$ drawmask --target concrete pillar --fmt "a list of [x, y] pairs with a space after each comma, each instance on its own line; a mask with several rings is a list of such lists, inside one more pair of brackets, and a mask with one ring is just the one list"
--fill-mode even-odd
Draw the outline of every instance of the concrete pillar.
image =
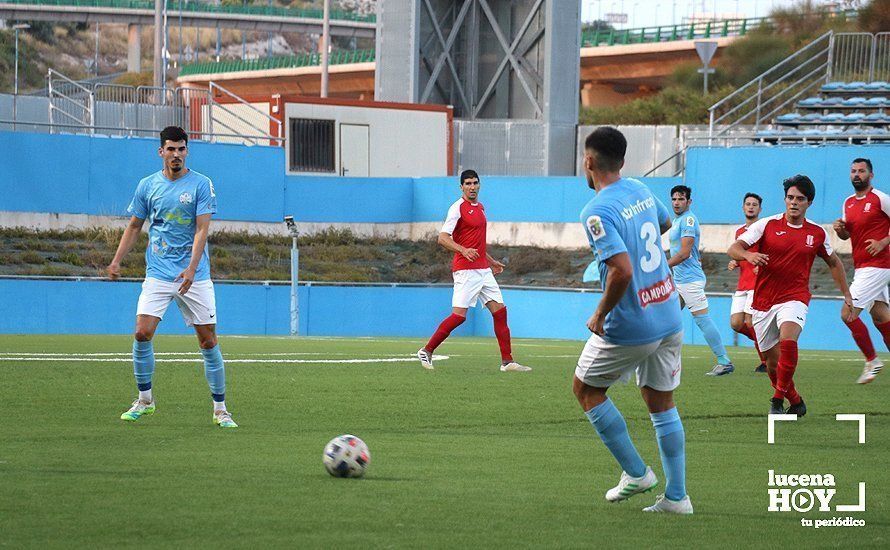
[[141, 72], [141, 26], [136, 24], [128, 24], [128, 57], [127, 68], [128, 72]]

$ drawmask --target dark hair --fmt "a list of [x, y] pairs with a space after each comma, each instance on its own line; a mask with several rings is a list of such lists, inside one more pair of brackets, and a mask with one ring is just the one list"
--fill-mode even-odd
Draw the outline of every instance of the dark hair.
[[161, 147], [163, 147], [166, 141], [176, 142], [181, 141], [188, 143], [188, 136], [182, 128], [175, 126], [169, 126], [160, 131], [160, 137]]
[[474, 178], [481, 181], [476, 171], [470, 169], [462, 171], [460, 175], [459, 182], [462, 186], [465, 180]]
[[757, 194], [752, 192], [747, 192], [749, 193], [746, 193], [743, 200], [743, 204], [749, 198], [754, 198], [758, 201], [758, 205], [761, 206], [762, 204], [762, 197]]
[[677, 185], [672, 188], [670, 192], [671, 197], [676, 193], [680, 193], [684, 194], [686, 199], [691, 201], [691, 195], [692, 191], [690, 187], [683, 185]]
[[785, 193], [792, 187], [796, 187], [799, 191], [805, 195], [810, 203], [814, 200], [816, 192], [813, 182], [806, 175], [798, 174], [782, 181]]
[[625, 137], [620, 131], [613, 127], [604, 126], [596, 129], [588, 135], [585, 141], [585, 149], [592, 152], [596, 155], [596, 164], [599, 169], [608, 172], [617, 172], [623, 165], [627, 147], [627, 142]]
[[864, 163], [867, 165], [869, 173], [873, 172], [873, 168], [870, 159], [860, 157], [860, 158], [853, 159], [852, 164], [859, 163]]

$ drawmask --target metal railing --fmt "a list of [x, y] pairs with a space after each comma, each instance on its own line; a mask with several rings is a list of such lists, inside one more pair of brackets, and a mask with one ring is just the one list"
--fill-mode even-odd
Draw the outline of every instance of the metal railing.
[[662, 42], [733, 36], [743, 36], [749, 31], [768, 21], [768, 17], [756, 18], [705, 21], [699, 21], [682, 25], [670, 25], [619, 30], [615, 29], [606, 29], [586, 30], [582, 31], [581, 42], [581, 47], [590, 47]]
[[213, 82], [208, 89], [186, 87], [170, 88], [77, 82], [51, 69], [47, 73], [46, 107], [32, 104], [42, 98], [28, 96], [32, 106], [26, 113], [16, 109], [18, 96], [12, 96], [12, 118], [0, 120], [0, 124], [11, 124], [13, 132], [19, 128], [34, 131], [44, 129], [50, 133], [99, 133], [104, 135], [153, 137], [166, 126], [174, 125], [183, 128], [192, 139], [278, 146], [283, 145], [283, 126], [277, 118]]
[[[180, 76], [200, 74], [214, 74], [219, 73], [306, 67], [311, 66], [321, 66], [321, 53], [304, 53], [295, 55], [245, 60], [224, 60], [216, 62], [205, 62], [182, 65]], [[375, 61], [375, 49], [365, 50], [339, 50], [331, 52], [329, 59], [329, 65], [335, 65], [370, 62]]]
[[[177, 11], [211, 13], [260, 15], [281, 17], [323, 20], [323, 10], [319, 8], [295, 8], [263, 5], [221, 4], [217, 2], [208, 2], [167, 0], [167, 9], [170, 13]], [[152, 0], [0, 0], [4, 4], [55, 6], [94, 7], [124, 9], [154, 10], [156, 3]], [[376, 14], [363, 15], [343, 10], [331, 9], [329, 19], [341, 21], [350, 21], [372, 23], [376, 22]]]
[[724, 136], [737, 127], [744, 124], [752, 125], [755, 133], [765, 120], [769, 120], [806, 93], [819, 87], [825, 82], [832, 62], [832, 53], [834, 32], [828, 31], [803, 48], [794, 53], [709, 108], [709, 137], [714, 138]]
[[[752, 133], [757, 133], [763, 126], [771, 124], [774, 117], [796, 109], [796, 102], [806, 94], [818, 94], [824, 84], [831, 82], [870, 82], [890, 79], [890, 32], [871, 33], [836, 33], [829, 31], [709, 108], [709, 140], [720, 139], [730, 136], [735, 129], [743, 125], [751, 125]], [[851, 135], [826, 132], [825, 136], [816, 138], [848, 140]], [[851, 139], [875, 139], [874, 135], [864, 134]], [[786, 139], [791, 140], [796, 136], [788, 135]]]
[[91, 127], [94, 120], [94, 95], [90, 89], [52, 69], [48, 69], [47, 80], [49, 115], [49, 121], [51, 125], [57, 122], [66, 124], [73, 123], [81, 125], [85, 128]]

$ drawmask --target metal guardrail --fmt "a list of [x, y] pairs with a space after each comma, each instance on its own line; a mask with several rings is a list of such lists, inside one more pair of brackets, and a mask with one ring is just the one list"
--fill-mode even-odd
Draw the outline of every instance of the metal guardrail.
[[[745, 124], [752, 125], [753, 132], [746, 137], [762, 139], [757, 133], [763, 125], [771, 124], [774, 117], [796, 109], [796, 101], [806, 94], [820, 93], [822, 85], [835, 81], [847, 82], [860, 81], [890, 80], [890, 32], [872, 33], [836, 33], [828, 31], [782, 61], [709, 108], [709, 139], [727, 138], [733, 129]], [[846, 133], [826, 132], [810, 140], [839, 140], [858, 139], [879, 140], [882, 137], [864, 133], [860, 137]], [[800, 140], [800, 136], [782, 136], [788, 140]], [[772, 140], [777, 136], [767, 136]]]
[[683, 25], [670, 25], [619, 30], [615, 29], [606, 29], [586, 30], [582, 31], [581, 42], [582, 47], [591, 47], [662, 42], [733, 36], [744, 36], [748, 31], [771, 19], [767, 17], [756, 18], [700, 21]]
[[[215, 2], [207, 2], [167, 0], [167, 9], [169, 13], [181, 11], [188, 12], [256, 15], [323, 20], [323, 10], [319, 8], [296, 8], [262, 5], [222, 4]], [[87, 7], [94, 7], [126, 9], [154, 10], [155, 4], [153, 0], [0, 0], [4, 4]], [[376, 15], [362, 15], [342, 10], [332, 9], [329, 14], [331, 20], [376, 23]]]
[[48, 119], [38, 120], [25, 116], [20, 116], [16, 107], [18, 96], [13, 96], [12, 120], [0, 120], [0, 123], [24, 127], [48, 128], [48, 132], [86, 133], [119, 136], [154, 136], [166, 126], [180, 126], [193, 139], [279, 146], [284, 143], [283, 128], [279, 120], [215, 83], [211, 81], [209, 89], [182, 87], [173, 89], [148, 86], [137, 87], [111, 84], [92, 84], [74, 81], [51, 69], [47, 72], [47, 93]]
[[[183, 65], [179, 74], [183, 76], [199, 74], [208, 74], [289, 68], [297, 68], [311, 66], [321, 66], [321, 53], [306, 53], [296, 55], [246, 60], [225, 60], [217, 62], [206, 62]], [[332, 52], [329, 57], [329, 65], [335, 65], [370, 62], [375, 61], [375, 50], [370, 48], [365, 50], [339, 50]]]

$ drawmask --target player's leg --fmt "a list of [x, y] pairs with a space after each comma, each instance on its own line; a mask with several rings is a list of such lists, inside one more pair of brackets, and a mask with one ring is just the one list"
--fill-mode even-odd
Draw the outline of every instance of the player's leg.
[[709, 304], [704, 291], [704, 281], [677, 285], [678, 291], [682, 288], [681, 292], [687, 307], [692, 315], [695, 322], [717, 359], [717, 364], [707, 375], [724, 375], [733, 372], [734, 368], [724, 346], [720, 333], [709, 314]]
[[780, 358], [780, 349], [779, 344], [780, 332], [776, 319], [778, 306], [774, 306], [768, 311], [754, 311], [752, 318], [752, 325], [754, 329], [759, 347], [765, 359], [766, 369], [771, 385], [774, 389], [774, 393], [770, 400], [769, 414], [783, 414], [785, 393], [778, 389], [778, 365]]
[[[791, 405], [785, 412], [789, 414], [796, 414], [800, 416], [806, 415], [806, 406], [796, 389], [793, 378], [798, 362], [798, 340], [803, 328], [806, 316], [807, 306], [799, 302], [788, 302], [779, 312], [777, 319], [779, 327], [779, 344], [780, 354], [777, 369], [777, 390], [784, 392], [785, 397]], [[798, 310], [803, 315], [791, 313]]]
[[481, 277], [475, 272], [480, 270], [462, 270], [453, 272], [454, 286], [452, 301], [452, 313], [441, 322], [425, 346], [418, 350], [417, 355], [423, 368], [430, 370], [434, 368], [432, 357], [435, 350], [450, 334], [454, 330], [466, 320], [467, 310], [476, 304], [482, 285]]
[[685, 430], [673, 399], [673, 392], [679, 384], [681, 372], [682, 331], [661, 340], [656, 350], [640, 364], [637, 370], [637, 382], [640, 387], [642, 397], [646, 403], [656, 434], [662, 465], [666, 480], [664, 495], [657, 498], [655, 504], [644, 509], [644, 511], [689, 514], [693, 513], [692, 504], [686, 492]]
[[187, 325], [194, 327], [204, 361], [204, 373], [210, 389], [213, 406], [213, 422], [223, 428], [238, 428], [227, 410], [225, 402], [226, 384], [225, 367], [216, 332], [217, 319], [213, 283], [209, 280], [195, 281], [187, 293], [183, 295], [178, 294], [175, 298]]
[[498, 285], [491, 271], [487, 269], [483, 276], [483, 285], [480, 292], [480, 298], [492, 315], [495, 333], [502, 359], [500, 370], [504, 372], [524, 372], [531, 371], [531, 368], [518, 363], [513, 359], [511, 345], [511, 335], [507, 320], [507, 310]]
[[132, 352], [135, 378], [139, 395], [128, 410], [121, 415], [122, 420], [135, 421], [144, 416], [153, 414], [156, 408], [152, 390], [152, 381], [155, 365], [155, 361], [152, 340], [158, 325], [172, 300], [175, 292], [174, 284], [147, 277], [142, 285], [142, 289], [138, 300], [136, 322]]
[[657, 485], [657, 478], [650, 468], [645, 464], [631, 441], [624, 418], [606, 394], [609, 387], [628, 373], [654, 346], [618, 346], [607, 342], [594, 333], [586, 344], [578, 363], [573, 380], [573, 392], [588, 419], [623, 471], [618, 485], [606, 492], [606, 499], [612, 502], [624, 500], [635, 494], [647, 491]]
[[766, 368], [764, 359], [758, 347], [756, 337], [750, 320], [751, 316], [748, 311], [753, 293], [750, 291], [736, 291], [732, 299], [731, 306], [730, 326], [732, 330], [749, 338], [754, 344], [760, 358], [760, 365], [755, 368], [755, 372], [766, 372]]
[[[753, 311], [749, 307], [744, 316], [744, 320], [749, 336], [752, 340], [760, 361], [760, 365], [754, 369], [756, 373], [767, 373], [766, 357], [761, 349], [753, 327]], [[753, 297], [753, 292], [751, 292], [749, 296]], [[751, 300], [749, 297], [749, 305]]]
[[[866, 269], [857, 269], [854, 273], [854, 278], [850, 285], [850, 292], [853, 298], [852, 307], [845, 303], [841, 309], [841, 319], [848, 328], [857, 346], [865, 358], [866, 363], [876, 359], [877, 355], [866, 325], [860, 317], [861, 312], [870, 308], [874, 301], [874, 297], [868, 294], [873, 294], [876, 289], [870, 288], [871, 277], [869, 277], [870, 271]], [[847, 320], [852, 312], [855, 318], [851, 321]]]
[[[890, 350], [890, 308], [885, 300], [887, 291], [885, 286], [884, 293], [880, 300], [874, 302], [869, 312], [876, 328], [881, 332], [885, 344]], [[883, 367], [883, 362], [877, 355], [875, 359], [866, 363], [862, 373], [856, 383], [863, 384], [867, 384], [874, 380], [881, 371]]]

